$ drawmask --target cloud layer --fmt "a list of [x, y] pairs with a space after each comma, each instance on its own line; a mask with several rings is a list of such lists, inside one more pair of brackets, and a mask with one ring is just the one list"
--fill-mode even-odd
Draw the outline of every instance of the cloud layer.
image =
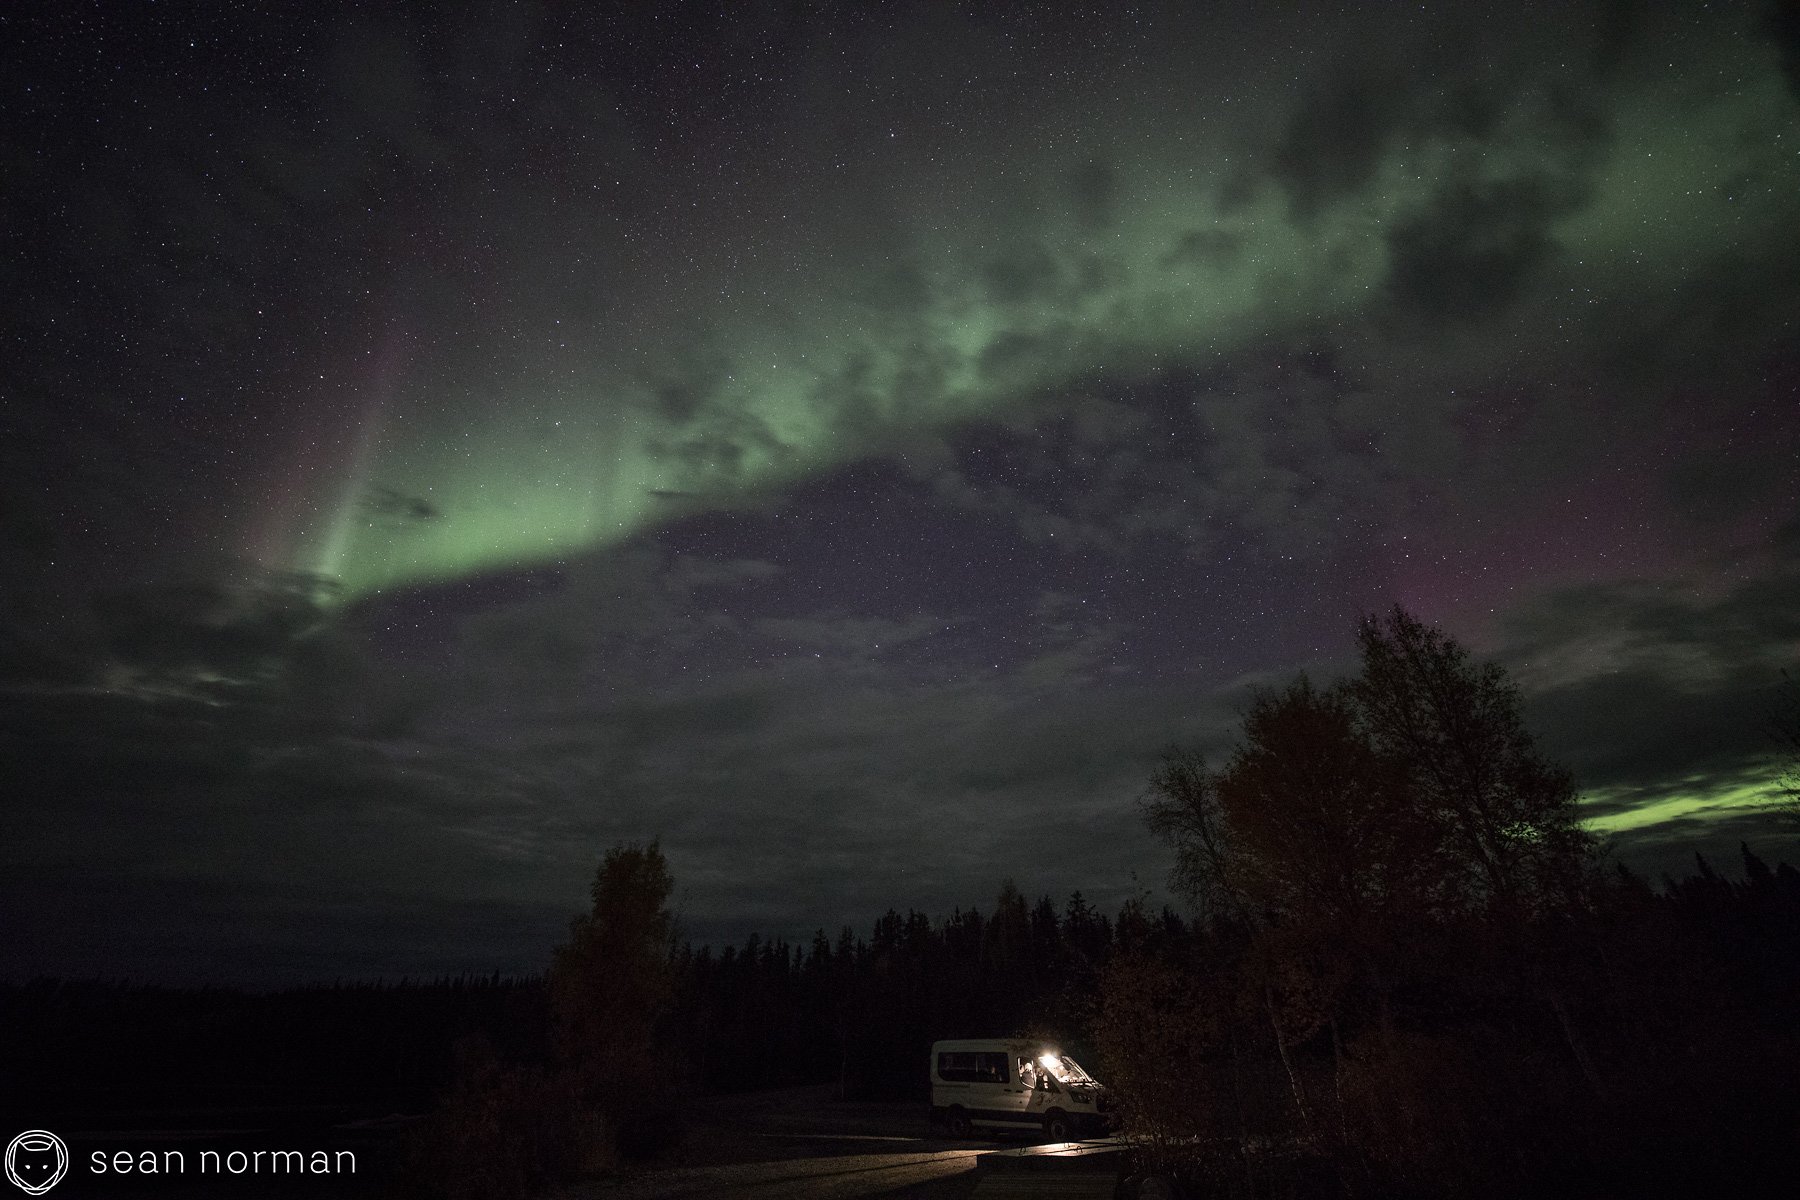
[[1757, 709], [1797, 647], [1800, 244], [1793, 22], [1751, 5], [1672, 14], [1601, 3], [1530, 14], [1398, 8], [1322, 17], [1227, 3], [1126, 18], [828, 4], [705, 13], [482, 5], [458, 21], [317, 7], [278, 26], [215, 13], [179, 27], [116, 13], [81, 24], [24, 14], [6, 78], [19, 119], [0, 140], [19, 252], [0, 263], [19, 358], [0, 440], [0, 726], [8, 791], [29, 797], [2, 866], [26, 936], [1, 969], [285, 977], [538, 965], [607, 843], [663, 836], [696, 937], [809, 932], [898, 907], [986, 904], [1001, 881], [1115, 903], [1164, 873], [1132, 805], [1157, 751], [1176, 742], [1223, 754], [1250, 688], [1344, 667], [1355, 617], [1399, 601], [1513, 670], [1546, 748], [1574, 766], [1620, 854], [1652, 867], [1771, 832], [1752, 813], [1766, 768]]

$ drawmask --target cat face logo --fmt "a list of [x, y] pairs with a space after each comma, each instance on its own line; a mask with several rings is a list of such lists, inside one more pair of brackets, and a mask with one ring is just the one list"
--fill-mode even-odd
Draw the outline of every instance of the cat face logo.
[[40, 1130], [28, 1130], [16, 1136], [7, 1147], [5, 1158], [5, 1173], [9, 1180], [29, 1195], [43, 1195], [60, 1181], [68, 1169], [69, 1157], [66, 1145], [54, 1134]]

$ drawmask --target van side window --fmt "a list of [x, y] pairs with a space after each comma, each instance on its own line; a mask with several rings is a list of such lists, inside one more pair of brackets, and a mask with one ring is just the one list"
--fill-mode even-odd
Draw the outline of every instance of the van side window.
[[1007, 1083], [1009, 1078], [1007, 1054], [994, 1052], [945, 1052], [938, 1055], [937, 1074], [942, 1080], [950, 1082]]
[[978, 1056], [970, 1053], [949, 1052], [938, 1055], [938, 1073], [941, 1079], [952, 1082], [975, 1082], [978, 1078], [975, 1061]]

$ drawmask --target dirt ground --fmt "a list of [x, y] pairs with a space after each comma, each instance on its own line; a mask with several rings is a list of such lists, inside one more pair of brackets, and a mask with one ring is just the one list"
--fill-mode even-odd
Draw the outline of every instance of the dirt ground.
[[979, 1155], [1023, 1143], [974, 1138], [959, 1140], [932, 1133], [923, 1103], [852, 1103], [833, 1100], [831, 1086], [709, 1099], [692, 1111], [681, 1148], [657, 1166], [612, 1177], [586, 1181], [557, 1195], [556, 1200], [582, 1200], [617, 1197], [621, 1200], [673, 1200], [677, 1197], [720, 1197], [729, 1200], [780, 1197], [814, 1198], [891, 1197], [924, 1200], [966, 1200], [976, 1189]]

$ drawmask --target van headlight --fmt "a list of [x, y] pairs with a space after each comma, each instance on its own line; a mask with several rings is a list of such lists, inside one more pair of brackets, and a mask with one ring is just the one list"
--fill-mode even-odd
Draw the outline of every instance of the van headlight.
[[1092, 1103], [1095, 1095], [1093, 1090], [1084, 1086], [1070, 1086], [1070, 1096], [1077, 1103]]

